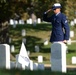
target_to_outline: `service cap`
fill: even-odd
[[[60,3],[56,3],[52,6],[52,10],[54,10],[58,8],[61,8],[61,4]]]

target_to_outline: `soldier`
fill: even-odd
[[[68,22],[65,15],[62,13],[61,12],[61,4],[59,3],[55,3],[52,7],[52,8],[45,12],[44,12],[43,16],[43,20],[47,22],[51,22],[52,24],[52,31],[50,39],[50,42],[60,42],[58,41],[62,42],[61,41],[65,43],[67,43],[67,40],[69,40],[69,31],[70,31],[69,27]],[[52,16],[48,17],[48,11],[49,13],[52,9],[54,13]]]

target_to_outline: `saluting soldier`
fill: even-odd
[[[51,22],[52,24],[52,34],[51,32],[50,42],[61,42],[61,41],[65,43],[67,43],[67,40],[69,40],[69,32],[70,30],[66,16],[62,13],[61,12],[61,4],[59,3],[55,3],[52,7],[52,8],[45,12],[44,12],[43,16],[43,20],[47,22]],[[49,17],[48,16],[48,12],[52,11],[50,10],[53,10],[54,14]]]

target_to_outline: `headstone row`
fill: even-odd
[[[23,20],[19,20],[19,21],[12,19],[10,19],[10,23],[9,21],[10,25],[12,25],[23,24],[25,24]]]
[[[0,68],[7,68],[5,69],[17,68],[25,70],[25,69],[36,70],[41,69],[39,70],[44,70],[45,68],[44,67],[43,60],[43,56],[39,55],[38,58],[38,63],[34,63],[32,60],[31,61],[29,57],[25,46],[23,42],[21,46],[20,52],[17,56],[16,54],[16,62],[10,61],[10,46],[6,44],[0,44]],[[51,47],[51,61],[50,59],[51,63],[51,70],[54,71],[66,72],[67,71],[66,64],[66,45],[64,43],[60,42],[54,42]],[[76,64],[76,56],[73,56],[72,59],[72,64]]]
[[[23,65],[20,63],[18,61],[19,54],[17,55],[16,56],[16,68],[23,69],[23,70],[27,69],[32,70],[44,70],[45,68],[44,69],[44,64],[41,62],[43,62],[42,58],[43,57],[39,58],[41,56],[38,56],[38,63],[34,63],[31,59],[28,66],[24,65]]]
[[[41,23],[41,19],[40,18],[36,19],[33,21],[32,18],[30,18],[27,20],[27,24],[32,24],[36,23],[40,24]]]
[[[4,69],[19,68],[19,69],[23,69],[24,71],[25,69],[30,69],[30,70],[38,70],[39,68],[40,70],[44,70],[44,64],[43,64],[43,59],[41,55],[40,56],[38,56],[38,63],[35,63],[32,60],[30,60],[28,54],[25,47],[23,42],[21,47],[20,53],[16,55],[16,61],[14,62],[14,61],[10,61],[10,46],[6,44],[0,44],[0,68],[4,68]],[[29,63],[27,62],[27,59],[24,58],[28,58],[29,59]],[[24,61],[23,63],[22,61]],[[20,57],[21,56],[21,57]],[[26,65],[27,64],[27,65]],[[29,65],[28,65],[29,64]]]

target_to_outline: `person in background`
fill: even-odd
[[[61,41],[65,43],[67,43],[67,40],[69,40],[69,32],[70,30],[66,16],[62,13],[61,12],[61,4],[59,3],[55,3],[52,7],[52,8],[48,10],[45,12],[44,12],[43,16],[43,20],[47,22],[51,22],[52,26],[52,31],[51,35],[50,40],[51,43],[56,42],[61,42]],[[48,12],[49,12],[52,11],[55,13],[49,17],[48,16]]]

